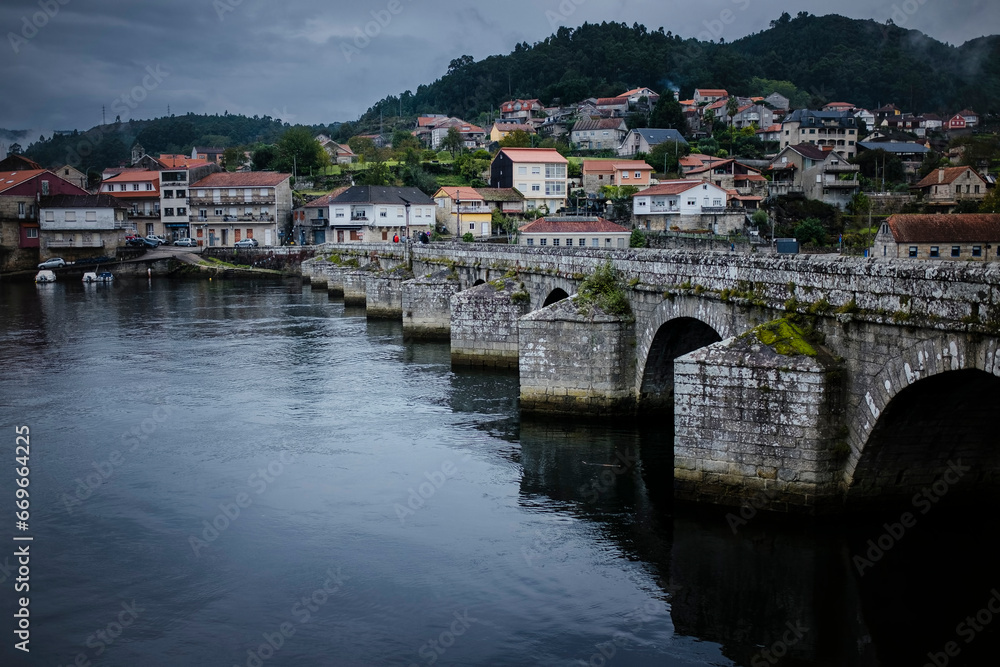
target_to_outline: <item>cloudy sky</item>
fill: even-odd
[[[516,0],[456,3],[444,0],[170,0],[3,0],[0,10],[0,128],[42,130],[85,129],[100,123],[102,105],[106,108],[107,120],[155,117],[171,113],[238,113],[276,116],[287,122],[313,124],[354,119],[376,100],[440,78],[452,59],[467,53],[477,59],[510,51],[517,42],[542,40],[560,26],[605,21],[637,22],[687,37],[735,39],[764,28],[783,11],[823,14],[833,11],[855,18],[888,19],[956,45],[974,37],[1000,32],[1000,3],[995,0],[842,0],[838,3],[810,0],[793,3],[758,0]]]

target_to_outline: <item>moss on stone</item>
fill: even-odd
[[[806,356],[813,357],[817,356],[817,351],[809,342],[807,333],[795,323],[787,318],[783,318],[758,326],[751,332],[761,343],[770,347],[779,354],[787,356]]]

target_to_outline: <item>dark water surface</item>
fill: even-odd
[[[448,345],[404,342],[400,323],[375,321],[297,283],[169,282],[164,280],[107,286],[0,284],[0,419],[7,470],[0,473],[0,544],[30,534],[30,655],[14,650],[15,547],[0,550],[1,665],[749,665],[996,665],[1000,618],[988,609],[1000,581],[997,508],[949,508],[947,497],[898,537],[885,536],[900,514],[838,522],[756,516],[736,526],[725,510],[696,511],[671,504],[670,426],[520,420],[517,375],[451,370]],[[14,426],[31,428],[31,529],[23,534],[14,528]],[[886,549],[860,570],[856,560],[881,539]]]

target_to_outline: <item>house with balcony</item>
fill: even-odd
[[[512,119],[522,122],[526,122],[531,119],[536,118],[543,113],[544,105],[537,99],[524,100],[522,99],[517,99],[502,103],[500,110],[502,119]]]
[[[520,226],[518,244],[523,246],[547,248],[584,248],[623,249],[629,247],[631,231],[627,228],[600,217],[574,216],[561,217],[547,216]]]
[[[822,201],[828,204],[843,208],[859,190],[859,178],[860,167],[849,163],[842,154],[829,147],[825,149],[810,143],[804,143],[785,148],[774,158],[768,168],[771,178],[768,188],[770,196],[794,195]]]
[[[492,160],[490,172],[490,185],[494,188],[515,188],[525,197],[525,207],[554,213],[565,206],[568,193],[568,160],[555,149],[547,148],[502,148]]]
[[[219,165],[184,155],[161,154],[156,160],[160,167],[160,219],[161,225],[157,226],[155,233],[164,236],[170,241],[193,236],[191,223],[192,217],[189,192],[191,184],[208,176],[223,171]]]
[[[734,127],[739,128],[754,126],[758,128],[771,126],[774,122],[774,113],[769,107],[761,103],[742,104],[738,109],[737,113],[731,118],[731,123]]]
[[[436,202],[418,189],[411,187],[368,186],[352,186],[330,201],[331,216],[329,242],[388,242],[398,235],[401,239],[408,233],[411,238],[421,232],[429,233],[433,231],[436,218]]]
[[[803,144],[809,144],[840,153],[846,158],[854,157],[857,153],[856,144],[858,137],[858,121],[850,111],[816,111],[805,109],[798,109],[787,116],[782,123],[781,148]]]
[[[621,144],[628,132],[627,126],[624,118],[594,118],[589,117],[578,120],[572,127],[570,139],[571,144],[575,149],[584,150],[616,150]]]
[[[621,186],[630,185],[642,190],[650,187],[652,178],[653,168],[644,161],[638,160],[602,160],[592,159],[583,161],[582,171],[583,181],[583,189],[589,194],[599,195],[603,186]]]
[[[521,217],[524,213],[524,197],[516,189],[480,188],[463,187],[441,187],[433,197],[436,205],[436,221],[439,229],[445,229],[448,233],[458,237],[471,232],[475,237],[487,238],[492,234],[501,231],[492,229],[492,218],[495,210],[508,217]]]
[[[717,234],[725,234],[742,229],[745,223],[746,215],[745,209],[729,206],[729,192],[711,183],[693,179],[664,181],[633,196],[633,217],[637,228],[650,231],[661,231],[713,232]]]
[[[489,137],[491,142],[499,142],[513,132],[518,131],[522,131],[530,135],[538,133],[533,125],[524,123],[514,122],[497,121],[491,127]]]
[[[689,144],[677,129],[664,129],[642,128],[630,130],[617,148],[617,154],[621,157],[631,157],[640,153],[647,154],[655,147],[662,143],[675,143],[679,146],[685,146]]]
[[[292,203],[291,174],[270,172],[216,172],[189,184],[191,217],[190,224],[196,233],[192,235],[200,246],[210,247],[229,246],[242,239],[255,238],[262,247],[282,244],[286,230],[290,233]]]
[[[53,172],[43,169],[28,169],[24,170],[0,172],[0,272],[34,269],[40,260],[41,238],[39,203],[42,198],[57,195],[89,195],[86,190],[61,178]]]
[[[891,259],[904,258],[920,260],[950,260],[984,262],[1000,262],[1000,215],[992,214],[897,214],[889,217],[880,227],[870,252],[870,257]]]
[[[126,205],[115,198],[105,194],[86,194],[59,194],[41,198],[39,204],[40,246],[39,260],[43,261],[58,255],[72,261],[92,257],[114,257],[118,247],[124,245],[126,232],[131,231],[131,224],[128,219]]]
[[[924,204],[942,213],[950,213],[963,201],[981,202],[986,196],[988,184],[984,178],[970,166],[939,168],[930,173],[915,186],[921,190]]]
[[[685,170],[684,177],[690,179],[699,178],[728,191],[733,190],[742,197],[751,198],[744,201],[760,201],[768,195],[767,179],[757,170],[733,158],[721,160],[714,159],[709,163],[699,168]]]
[[[128,216],[133,227],[132,232],[145,236],[156,234],[161,222],[160,215],[161,194],[160,189],[160,173],[156,171],[142,170],[126,170],[102,182],[99,193],[113,197],[128,209]]]
[[[331,212],[331,201],[347,190],[349,186],[344,186],[317,198],[296,209],[292,213],[293,222],[292,237],[297,245],[320,245],[328,242],[328,233],[332,219]]]

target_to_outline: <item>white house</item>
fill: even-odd
[[[568,160],[555,149],[547,148],[503,148],[491,162],[491,188],[515,188],[524,196],[526,208],[540,209],[544,206],[551,214],[565,206],[568,193]]]
[[[543,217],[520,227],[519,245],[534,247],[623,248],[629,247],[631,231],[622,226],[599,217],[569,216],[571,217]]]
[[[663,182],[633,195],[633,214],[638,228],[654,231],[713,231],[719,235],[742,228],[745,213],[741,210],[731,210],[727,208],[728,194],[726,190],[711,183],[700,180],[675,180]]]
[[[44,258],[62,253],[65,249],[93,249],[81,254],[97,256],[114,255],[118,246],[124,243],[125,229],[130,226],[127,218],[125,205],[107,194],[91,195],[58,195],[41,198],[39,207],[40,243],[40,256]]]
[[[330,201],[330,226],[332,233],[327,236],[329,242],[392,241],[396,236],[403,237],[408,231],[411,238],[418,233],[433,231],[436,215],[436,202],[418,189],[412,187],[352,186]]]

